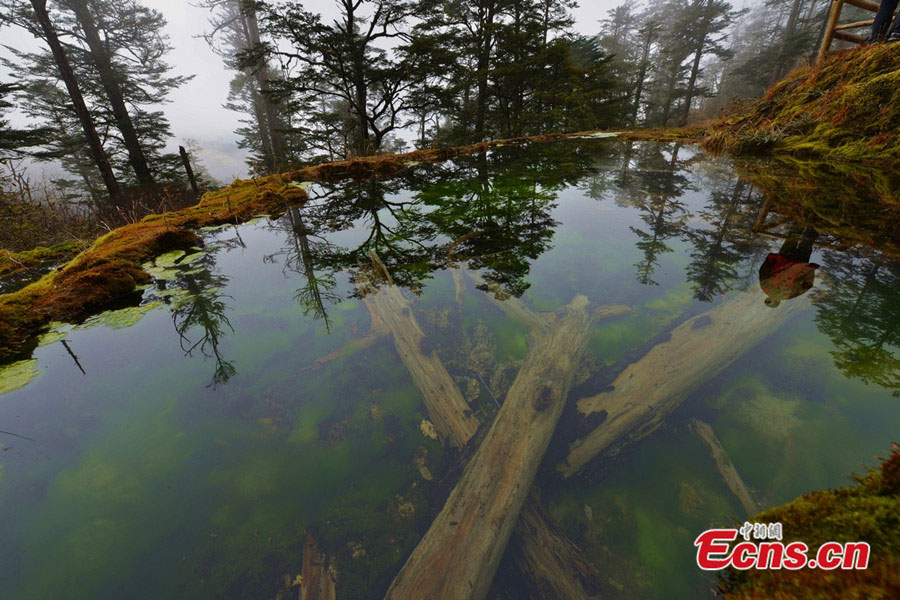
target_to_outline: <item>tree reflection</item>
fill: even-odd
[[[334,292],[337,282],[333,271],[326,270],[317,272],[317,268],[323,256],[331,254],[336,247],[318,234],[305,223],[302,211],[298,207],[289,208],[287,215],[279,222],[288,232],[288,245],[278,252],[264,257],[264,261],[274,262],[280,257],[283,261],[283,270],[300,274],[304,279],[304,284],[295,292],[294,299],[299,304],[304,315],[312,314],[313,318],[322,320],[330,332],[331,325],[326,308],[326,303],[336,303],[342,300],[341,296]]]
[[[670,239],[684,236],[686,223],[690,216],[686,203],[680,199],[692,186],[687,176],[687,169],[678,159],[681,144],[675,144],[668,160],[658,149],[645,145],[654,151],[641,152],[638,157],[636,174],[627,174],[632,152],[630,146],[624,157],[621,175],[623,181],[634,180],[624,189],[632,191],[628,204],[636,207],[641,213],[641,219],[647,226],[647,231],[633,226],[629,229],[639,238],[635,245],[644,253],[644,259],[635,265],[639,282],[645,285],[659,285],[652,277],[659,265],[658,256],[674,251],[667,243]]]
[[[741,265],[746,264],[747,259],[768,243],[752,232],[761,202],[750,186],[743,180],[729,174],[724,177],[716,177],[711,180],[712,190],[708,202],[698,214],[706,224],[688,231],[687,236],[694,248],[690,253],[691,261],[686,269],[688,278],[693,284],[694,297],[701,301],[710,302],[717,296],[736,288],[742,283]]]
[[[816,304],[817,314],[815,320],[820,331],[829,336],[835,348],[831,353],[836,365],[845,375],[894,390],[893,395],[900,398],[900,265],[877,252],[858,248],[847,252],[825,251],[822,258],[826,272],[830,274],[830,286]]]
[[[306,282],[296,295],[304,311],[328,322],[326,304],[341,300],[334,292],[337,272],[350,271],[370,261],[369,255],[374,252],[387,267],[395,284],[418,293],[433,273],[464,262],[471,269],[481,270],[486,287],[499,296],[522,295],[528,287],[527,278],[532,261],[548,249],[557,223],[551,216],[559,190],[579,182],[587,173],[596,172],[599,158],[607,154],[605,146],[562,143],[521,148],[505,148],[414,169],[390,180],[347,180],[311,188],[309,201],[302,207],[290,210],[276,227],[289,232],[289,242],[282,250],[265,258],[270,261],[283,260],[285,270],[300,274]],[[355,243],[342,245],[332,241],[340,231],[342,238],[355,237]]]

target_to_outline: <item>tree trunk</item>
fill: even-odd
[[[272,152],[272,172],[276,172],[285,167],[285,159],[284,144],[279,125],[276,108],[271,99],[270,90],[268,86],[268,64],[264,61],[253,73],[259,87],[259,92],[265,113],[266,124]],[[252,47],[258,47],[261,43],[256,12],[253,3],[244,1],[241,8],[245,20],[248,39]]]
[[[571,477],[598,454],[614,455],[628,442],[640,439],[655,430],[667,416],[702,385],[716,376],[736,360],[779,329],[785,323],[811,305],[809,293],[791,300],[774,309],[764,306],[765,294],[759,290],[748,290],[740,295],[676,327],[665,342],[658,344],[639,360],[625,369],[603,393],[578,401],[578,409],[584,416],[606,413],[601,424],[585,437],[571,444],[567,460],[556,468],[565,477]]]
[[[139,184],[143,186],[154,185],[154,180],[130,116],[127,109],[118,76],[113,67],[109,53],[101,38],[96,24],[85,0],[69,0],[70,5],[84,33],[91,57],[98,71],[101,83],[120,132],[129,157],[129,161],[136,175]]]
[[[76,78],[51,21],[46,6],[46,0],[31,0],[36,16],[53,55],[61,76],[67,88],[74,109],[81,123],[96,165],[100,172],[108,193],[114,205],[121,204],[121,191],[101,142],[93,121],[85,103]]]
[[[644,80],[648,66],[649,60],[649,53],[653,38],[653,29],[648,26],[647,32],[642,51],[642,56],[637,79],[637,85],[633,101],[632,116],[632,124],[636,124],[637,116],[639,111],[640,101],[643,91]]]
[[[530,351],[494,422],[441,511],[392,584],[387,594],[387,599],[452,598],[482,599],[486,595],[561,413],[576,369],[591,332],[587,297],[577,296],[547,334],[540,337]]]
[[[475,138],[479,141],[484,138],[487,107],[488,85],[491,51],[493,43],[493,32],[495,12],[494,0],[488,0],[481,28],[481,35],[477,65],[477,86],[476,109]]]
[[[788,44],[790,40],[796,33],[796,26],[802,6],[804,0],[793,0],[791,11],[782,38],[779,51],[779,60],[774,75],[772,79],[772,83],[776,82],[782,78],[787,66],[784,55]]]
[[[195,194],[199,194],[200,190],[196,180],[194,174],[187,152],[183,146],[179,146],[179,151],[185,171],[192,189]]]

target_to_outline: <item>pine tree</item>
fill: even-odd
[[[260,4],[261,31],[268,39],[240,56],[240,68],[251,68],[270,58],[278,59],[284,76],[272,83],[273,93],[284,98],[288,109],[302,120],[300,127],[319,149],[331,151],[343,141],[343,154],[363,155],[379,150],[389,134],[403,126],[401,115],[407,109],[406,92],[410,85],[405,66],[382,45],[405,36],[401,29],[413,10],[413,4],[404,0],[339,0],[340,17],[330,24],[323,22],[322,17],[294,3],[276,6]],[[350,126],[343,132],[339,126]]]
[[[170,48],[162,29],[166,23],[161,14],[145,7],[135,0],[57,0],[53,5],[44,5],[67,56],[72,72],[80,87],[89,113],[101,138],[101,143],[122,180],[148,185],[156,180],[181,179],[178,155],[165,153],[164,148],[171,136],[169,124],[162,111],[146,108],[164,103],[169,92],[186,82],[189,78],[168,76],[169,66],[162,58]],[[50,88],[60,86],[59,66],[48,49],[32,52],[10,49],[15,59],[4,62],[23,85],[19,97],[26,112],[55,130],[61,140],[68,138],[65,144],[54,143],[56,154],[66,146],[74,151],[80,145],[64,127],[74,113]],[[1,0],[8,20],[47,42],[46,33],[38,21],[34,10],[19,0]],[[69,111],[71,117],[61,118],[60,109]],[[81,148],[88,142],[82,137]]]

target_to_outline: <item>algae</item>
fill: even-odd
[[[152,303],[110,311],[103,312],[90,318],[76,328],[81,329],[86,329],[99,326],[103,326],[113,329],[124,329],[133,326],[139,321],[149,312],[161,306],[161,302],[152,302]]]
[[[25,386],[36,377],[40,374],[36,358],[28,360],[24,360],[0,366],[0,395],[19,389]]]

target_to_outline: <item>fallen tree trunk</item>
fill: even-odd
[[[520,572],[528,576],[530,597],[548,600],[588,600],[596,597],[600,589],[600,576],[594,565],[583,555],[581,549],[568,539],[541,507],[535,496],[533,487],[532,492],[526,500],[512,533],[508,549]]]
[[[578,410],[585,416],[600,412],[606,416],[599,426],[586,436],[572,444],[566,460],[556,468],[565,478],[573,475],[592,459],[602,453],[613,455],[628,443],[646,436],[658,427],[666,417],[697,389],[810,305],[809,294],[791,300],[774,309],[764,305],[765,294],[757,290],[749,290],[697,317],[691,319],[674,329],[667,340],[655,346],[639,360],[626,368],[603,393],[578,401]]]
[[[398,288],[394,286],[392,280],[378,257],[372,254],[373,263],[381,269],[388,283],[376,292],[371,294],[370,281],[360,273],[356,282],[363,294],[364,300],[372,313],[374,326],[391,333],[397,352],[423,396],[427,412],[442,443],[461,448],[465,446],[478,429],[478,422],[452,379],[433,349],[426,351],[425,336],[412,312],[409,303]]]
[[[707,424],[698,420],[691,420],[691,426],[695,433],[706,443],[710,450],[718,471],[728,487],[740,502],[747,516],[751,517],[759,511],[748,490],[711,427]]]
[[[441,511],[392,584],[387,594],[388,599],[452,598],[481,599],[487,592],[563,408],[576,369],[590,334],[591,318],[587,310],[588,300],[578,295],[546,334],[539,337],[531,349],[494,422]]]

